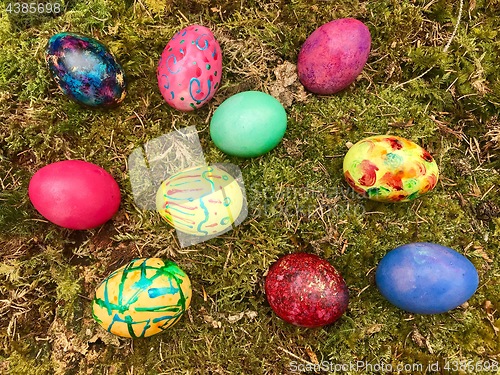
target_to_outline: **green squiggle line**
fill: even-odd
[[[152,326],[150,322],[157,323],[165,320],[165,323],[157,327],[162,330],[174,324],[180,319],[186,308],[186,303],[187,299],[183,292],[181,287],[183,280],[187,275],[174,262],[167,260],[163,260],[164,265],[157,267],[147,265],[147,259],[135,259],[123,268],[119,286],[118,304],[110,303],[109,298],[108,282],[110,277],[105,280],[104,291],[104,300],[99,298],[94,298],[94,304],[105,308],[110,316],[116,311],[107,329],[110,333],[115,323],[125,323],[130,337],[137,337],[134,331],[133,326],[140,324],[145,324],[139,337],[144,337]],[[159,289],[168,294],[174,294],[179,293],[179,299],[175,305],[165,306],[153,306],[135,307],[134,310],[138,312],[145,312],[160,313],[170,312],[175,314],[157,317],[141,321],[134,321],[132,315],[127,315],[122,318],[117,314],[126,312],[138,299],[142,293],[148,293],[151,289],[155,290],[154,295]],[[125,284],[130,274],[140,270],[140,279],[132,285],[137,289],[123,304]],[[149,288],[158,277],[166,277],[170,284],[170,287],[162,288]],[[147,276],[147,270],[155,270],[155,273],[149,279]],[[103,322],[95,315],[93,310],[94,319],[99,322]],[[117,275],[116,271],[113,276]]]

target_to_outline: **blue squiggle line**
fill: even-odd
[[[212,179],[206,177],[207,174],[213,172],[213,168],[211,167],[207,167],[207,168],[203,173],[202,171],[201,177],[206,180],[206,181],[210,183],[212,192],[215,192],[215,185]]]
[[[181,69],[180,67],[176,72],[172,71],[169,65],[169,61],[172,57],[174,61],[173,64],[176,65],[177,63],[177,58],[172,53],[166,60],[166,66],[168,70],[171,74],[177,74]]]
[[[209,212],[207,208],[203,202],[203,198],[199,198],[200,206],[203,209],[205,216],[204,220],[200,222],[198,226],[197,227],[197,231],[204,234],[205,235],[207,235],[210,234],[206,231],[201,229],[202,225],[206,223],[208,221],[209,217]]]
[[[164,86],[165,89],[169,89],[170,85],[169,78],[166,74],[162,74],[161,78],[162,77],[165,77],[167,81],[167,84],[165,85]]]
[[[205,39],[205,44],[204,46],[200,46],[199,42],[202,37],[207,36],[207,34],[202,34],[196,39],[195,44],[197,48],[201,51],[206,50],[209,46],[208,40]]]
[[[196,93],[197,94],[201,93],[201,83],[199,79],[197,78],[191,78],[189,86],[189,93],[191,97],[197,104],[201,104],[202,102],[208,98],[211,92],[211,80],[207,80],[208,90],[208,92],[204,98],[200,99],[196,99],[193,94],[193,85],[195,82],[198,86]]]

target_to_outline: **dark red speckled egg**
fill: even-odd
[[[284,256],[271,266],[265,281],[265,289],[268,301],[275,313],[286,322],[299,326],[310,328],[318,327],[330,324],[337,320],[346,310],[348,305],[348,288],[340,273],[327,261],[313,254],[303,253],[296,253]]]

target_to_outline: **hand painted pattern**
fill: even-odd
[[[344,159],[344,176],[349,185],[357,192],[370,199],[385,202],[402,202],[412,200],[433,189],[437,183],[439,172],[436,162],[428,152],[413,142],[397,136],[380,135],[364,139],[351,147]]]
[[[140,337],[147,337],[161,332],[177,322],[190,304],[192,294],[190,281],[188,277],[174,262],[157,258],[145,258],[135,260],[113,272],[103,281],[97,289],[92,305],[92,313],[95,320],[104,328],[110,332],[119,336],[135,338]]]
[[[126,96],[125,74],[122,68],[104,45],[94,39],[67,32],[54,35],[50,38],[46,51],[46,60],[49,68],[61,91],[72,99],[85,105],[96,107],[100,106],[107,107],[120,103]]]
[[[161,184],[156,197],[156,203],[159,213],[168,223],[181,232],[198,236],[214,235],[222,232],[229,228],[240,215],[243,205],[243,194],[236,180],[226,172],[219,168],[210,166],[202,166],[183,170],[172,176]]]
[[[202,106],[213,97],[219,86],[222,72],[222,59],[220,46],[209,29],[199,25],[192,25],[180,31],[169,41],[160,58],[157,71],[158,84],[160,91],[166,102],[174,108],[184,111],[190,111]]]

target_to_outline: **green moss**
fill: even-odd
[[[72,322],[72,324],[78,322],[79,312],[81,312],[81,298],[78,296],[81,291],[80,282],[74,273],[76,273],[72,268],[66,267],[60,267],[54,266],[52,272],[52,276],[57,285],[56,292],[58,302],[61,306],[59,311],[62,318],[63,318],[68,322]]]
[[[44,375],[53,372],[50,362],[45,359],[41,361],[35,358],[31,359],[26,357],[25,353],[13,351],[8,358],[3,358],[0,355],[0,359],[3,363],[2,364],[4,370],[13,375],[23,375],[29,373],[36,375]]]

